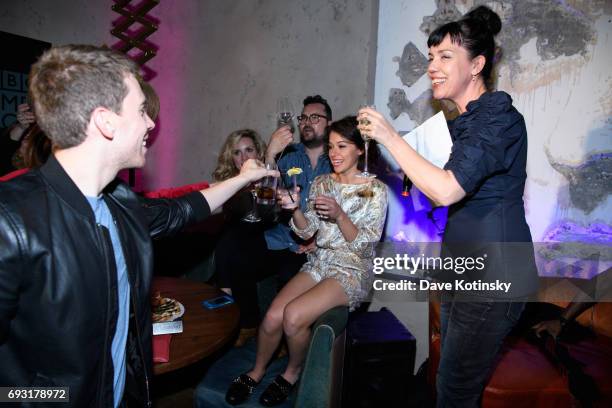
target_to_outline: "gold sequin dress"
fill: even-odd
[[[369,294],[373,278],[372,269],[372,260],[374,256],[374,249],[381,237],[387,211],[387,188],[385,184],[376,179],[364,184],[343,184],[335,181],[329,174],[316,177],[311,187],[305,216],[309,225],[303,230],[298,229],[291,219],[290,226],[299,237],[307,239],[317,233],[316,240],[317,249],[307,256],[308,260],[302,267],[301,272],[306,272],[317,282],[327,278],[332,278],[339,281],[348,297],[350,310],[354,310]],[[326,195],[334,198],[358,229],[358,234],[352,242],[347,242],[336,223],[319,218],[314,208],[314,198],[319,195]]]

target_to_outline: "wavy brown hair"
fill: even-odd
[[[37,124],[33,124],[23,138],[19,151],[23,161],[23,166],[26,168],[36,168],[45,163],[52,152],[52,144],[49,138],[44,133]]]
[[[239,173],[239,169],[236,169],[234,163],[233,164],[232,152],[242,137],[246,137],[252,139],[257,152],[257,157],[259,160],[263,160],[266,148],[266,144],[255,130],[249,129],[240,129],[229,134],[221,149],[218,159],[217,167],[215,169],[212,174],[215,181],[222,181],[232,177]]]

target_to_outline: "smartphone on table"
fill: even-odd
[[[218,297],[206,300],[202,302],[203,307],[204,307],[211,310],[214,309],[228,305],[234,303],[234,302],[233,298],[227,295],[223,295]]]

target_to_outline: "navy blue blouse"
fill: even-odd
[[[481,247],[484,243],[531,242],[531,234],[525,218],[523,195],[526,180],[527,134],[523,116],[513,107],[511,97],[505,92],[484,93],[479,99],[468,103],[466,111],[449,124],[453,145],[450,157],[444,169],[450,170],[466,193],[464,199],[450,206],[443,242],[448,244],[469,242]],[[524,273],[530,276],[528,286],[532,286],[535,267],[531,245],[518,245],[528,252],[508,250],[511,245],[501,244],[492,249],[498,256],[489,259],[494,278],[503,279],[518,278]]]

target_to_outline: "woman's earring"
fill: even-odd
[[[472,81],[475,81],[477,76],[475,73],[473,76],[472,74]]]

